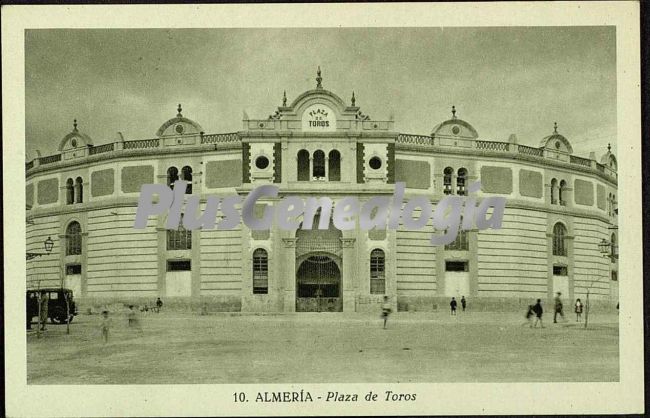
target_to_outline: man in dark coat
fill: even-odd
[[[450,303],[451,313],[451,315],[456,315],[457,302],[455,299],[455,297],[452,297],[452,299]]]
[[[557,323],[557,316],[559,313],[562,318],[562,320],[564,320],[563,309],[563,305],[560,297],[561,293],[559,292],[558,291],[554,300],[555,309],[554,312],[554,323]]]
[[[541,299],[537,299],[537,303],[533,306],[533,312],[535,313],[536,317],[533,327],[537,327],[536,326],[539,321],[541,328],[544,328],[542,320],[543,310],[542,306],[541,305]]]

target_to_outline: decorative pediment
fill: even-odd
[[[196,122],[190,119],[183,117],[181,103],[178,106],[178,112],[175,118],[170,119],[164,123],[158,130],[156,134],[158,137],[169,136],[190,135],[194,135],[203,132],[203,128]]]

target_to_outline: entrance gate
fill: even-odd
[[[331,258],[325,255],[314,255],[304,260],[300,265],[297,272],[296,282],[296,312],[338,312],[342,311],[341,285],[341,278],[340,271],[335,261]]]

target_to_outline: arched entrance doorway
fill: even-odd
[[[338,264],[331,256],[324,254],[308,255],[299,265],[296,274],[296,312],[338,312],[342,311],[342,302],[341,273]]]
[[[296,233],[296,312],[337,312],[342,311],[342,282],[341,267],[342,247],[341,238],[343,233],[334,226],[330,217],[328,229],[318,229],[320,221],[320,212],[314,216],[312,229],[302,229],[302,224]]]

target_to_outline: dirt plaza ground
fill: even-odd
[[[177,384],[202,383],[455,382],[613,381],[619,380],[618,318],[616,313],[592,314],[586,331],[570,314],[565,322],[552,324],[552,315],[545,316],[545,329],[531,329],[526,325],[523,313],[460,312],[456,318],[440,311],[427,313],[398,312],[390,317],[388,329],[384,330],[378,314],[309,313],[265,315],[220,313],[203,316],[197,314],[164,312],[140,315],[142,332],[128,328],[126,314],[114,313],[109,343],[103,344],[99,327],[100,316],[83,314],[74,318],[69,336],[64,325],[48,325],[46,333],[38,339],[35,331],[27,331],[27,372],[29,384]]]

